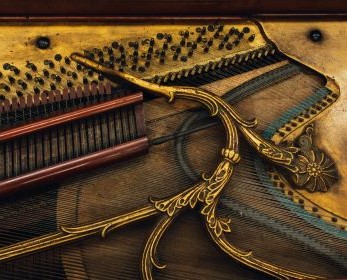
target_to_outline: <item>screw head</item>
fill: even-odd
[[[310,40],[314,42],[318,42],[322,41],[323,37],[323,35],[321,31],[317,29],[313,30],[311,30],[309,34],[309,36]]]
[[[36,41],[36,46],[40,49],[47,49],[49,48],[51,43],[49,38],[47,37],[39,37]]]

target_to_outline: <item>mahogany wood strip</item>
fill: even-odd
[[[135,107],[135,111],[136,129],[139,137],[146,135],[146,133],[145,118],[143,104],[141,103]]]
[[[41,130],[54,126],[60,125],[65,123],[84,118],[107,111],[113,109],[121,107],[132,104],[138,103],[143,101],[143,96],[141,92],[127,96],[118,98],[98,104],[96,104],[83,108],[79,109],[56,116],[45,119],[40,120],[32,123],[26,124],[16,127],[0,132],[0,141],[4,141],[18,137]]]
[[[184,1],[172,0],[150,0],[145,2],[138,0],[100,0],[96,2],[92,0],[87,0],[83,1],[75,0],[45,1],[46,0],[24,1],[2,0],[0,3],[0,8],[2,16],[80,16],[84,17],[89,16],[153,16],[161,17],[166,16],[215,16],[245,15],[265,13],[297,14],[312,13],[342,13],[346,12],[346,1],[338,0],[332,0],[328,1],[324,0],[307,1],[299,0],[236,0],[232,1],[228,0],[188,0]]]
[[[103,150],[70,160],[25,174],[6,180],[0,182],[0,197],[11,194],[15,192],[25,190],[47,183],[63,179],[77,172],[89,170],[99,167],[103,165],[123,159],[143,154],[148,150],[148,137],[143,137],[138,139],[121,144],[114,147]]]

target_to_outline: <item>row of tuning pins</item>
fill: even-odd
[[[84,51],[84,55],[91,59],[96,60],[106,66],[112,68],[118,67],[117,69],[122,71],[127,67],[133,71],[144,72],[148,69],[153,62],[153,58],[156,59],[155,63],[163,64],[170,58],[175,61],[187,62],[190,57],[191,59],[197,50],[201,50],[205,53],[208,53],[211,47],[215,45],[217,50],[230,50],[239,45],[242,40],[246,39],[250,42],[255,41],[255,34],[250,34],[251,29],[246,26],[240,30],[235,27],[226,28],[221,24],[216,24],[196,28],[194,33],[187,30],[180,30],[177,38],[174,34],[158,32],[155,37],[143,39],[139,41],[121,42],[114,41],[108,46],[103,47],[102,49],[96,48]]]
[[[3,70],[6,72],[0,72],[0,100],[6,99],[5,94],[11,92],[15,92],[18,97],[24,96],[24,92],[29,91],[29,93],[39,94],[53,90],[68,88],[84,84],[89,84],[91,83],[98,84],[98,81],[103,81],[104,77],[100,74],[96,75],[93,70],[85,68],[81,65],[71,61],[69,57],[63,58],[61,54],[56,54],[52,60],[48,59],[43,61],[43,67],[37,64],[28,61],[26,64],[26,69],[22,70],[15,66],[8,63],[3,64]]]

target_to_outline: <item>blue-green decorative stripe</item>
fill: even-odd
[[[280,128],[286,123],[287,123],[295,117],[299,116],[304,110],[314,105],[323,98],[328,95],[331,91],[327,88],[323,87],[323,88],[318,89],[314,94],[308,97],[303,101],[296,106],[292,108],[287,111],[266,128],[266,129],[263,133],[263,137],[266,139],[271,139],[272,137],[277,131]]]

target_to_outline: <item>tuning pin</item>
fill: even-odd
[[[25,89],[23,90],[27,89],[27,85],[24,81],[20,80],[18,80],[18,84],[23,88],[21,89]]]
[[[48,70],[44,69],[43,72],[44,76],[48,78],[49,76],[50,75]]]
[[[222,24],[218,26],[218,31],[221,32],[222,32],[224,28],[224,24],[223,26]]]
[[[6,70],[10,70],[11,65],[9,63],[5,63],[4,65],[3,63],[3,69]]]
[[[226,46],[227,51],[228,50],[232,50],[233,47],[231,43],[228,43]]]
[[[145,63],[145,67],[146,65],[147,69],[150,65],[150,61],[148,59]]]
[[[250,32],[250,28],[248,27],[244,27],[242,31],[245,33],[249,33]]]
[[[50,68],[54,68],[54,64],[52,60],[44,60],[44,65],[48,65]]]
[[[88,84],[88,80],[87,77],[84,76],[83,79],[83,84]]]
[[[33,89],[35,94],[39,94],[40,93],[40,89],[36,86],[35,85]]]
[[[119,43],[115,41],[114,42],[113,41],[111,45],[113,49],[118,49],[119,47]]]
[[[137,69],[141,72],[145,72],[146,71],[145,67],[141,66]]]
[[[107,50],[108,55],[112,55],[113,53],[113,49],[110,47],[104,47],[108,49]]]
[[[172,35],[170,34],[168,34],[166,38],[166,40],[168,43],[172,42]]]
[[[238,38],[241,39],[243,38],[244,34],[245,33],[241,32],[238,34]]]
[[[186,43],[184,38],[182,38],[180,42],[181,47],[182,46],[185,46],[185,42]]]
[[[76,80],[78,77],[78,76],[76,72],[72,72],[72,75],[71,73],[72,78]]]
[[[79,71],[81,71],[83,68],[81,64],[77,64],[76,69]]]
[[[98,79],[101,81],[105,80],[104,79],[103,75],[101,74],[99,74]]]
[[[15,74],[15,75],[19,75],[20,71],[17,67],[13,67],[12,70]]]
[[[223,39],[224,42],[228,42],[229,38],[230,38],[229,35],[225,35]]]
[[[35,77],[34,81],[37,83],[41,84],[39,85],[44,85],[44,80],[40,77]]]
[[[60,54],[56,54],[54,57],[55,60],[59,62],[62,60],[62,56]]]
[[[229,35],[231,35],[235,34],[236,29],[234,28],[236,27],[231,27],[229,31]]]
[[[15,83],[16,80],[14,80],[16,79],[11,76],[8,76],[8,79],[11,84]]]
[[[59,75],[58,76],[57,74],[55,78],[56,82],[60,83],[62,79]]]
[[[5,96],[1,94],[0,96],[0,100],[3,101],[7,98]]]
[[[0,86],[0,88],[6,91],[7,92],[9,92],[10,91],[10,87],[6,84],[5,83],[1,83]]]
[[[201,30],[201,34],[204,35],[206,34],[206,27],[203,27]]]
[[[26,72],[25,75],[27,79],[28,80],[32,80],[32,75],[28,72]]]
[[[248,39],[248,41],[253,42],[255,38],[255,34],[252,34]]]
[[[64,59],[65,63],[69,65],[71,62],[70,58],[66,56]]]
[[[224,47],[224,44],[226,43],[222,42],[221,42],[218,47],[221,51]]]
[[[207,53],[209,52],[209,47],[207,46],[204,47],[204,52]]]
[[[156,37],[158,40],[162,40],[164,38],[164,34],[162,33],[157,33]]]
[[[21,91],[17,90],[16,89],[16,94],[18,97],[22,97],[23,95],[23,93]]]
[[[212,46],[213,44],[213,40],[211,37],[208,42],[207,41],[208,46]]]
[[[137,50],[139,48],[139,44],[136,40],[133,45],[133,48]]]
[[[176,52],[173,56],[173,60],[177,60],[178,58],[178,54]]]
[[[51,90],[56,90],[56,87],[54,83],[51,83],[50,86]]]
[[[74,86],[73,85],[72,81],[68,80],[67,82],[67,86],[70,87]]]
[[[27,62],[26,67],[30,69],[35,72],[37,71],[37,69],[36,65],[32,64],[34,63]]]
[[[3,76],[2,72],[0,72],[0,78],[4,77]]]
[[[60,66],[60,71],[62,74],[66,74],[66,69],[62,66]]]
[[[213,25],[209,25],[208,28],[207,28],[209,32],[213,32],[214,30],[214,26]]]
[[[163,44],[163,49],[166,50],[168,49],[168,44],[169,43],[165,42]]]
[[[193,51],[194,53],[193,49],[190,49],[188,53],[188,57],[192,57],[193,55]]]
[[[186,62],[188,58],[186,57],[188,56],[181,56],[180,60],[183,62]]]
[[[189,31],[187,29],[184,33],[184,37],[187,38],[189,37]]]

